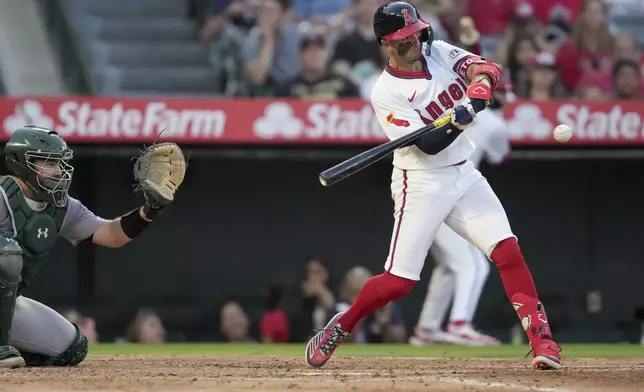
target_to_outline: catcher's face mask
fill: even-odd
[[[71,184],[74,168],[68,163],[72,156],[72,151],[63,153],[43,152],[30,152],[26,153],[27,163],[28,168],[34,172],[39,194],[44,201],[59,207],[63,207],[66,205],[68,193]]]

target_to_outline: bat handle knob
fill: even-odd
[[[319,181],[321,184],[321,185],[326,187],[328,184],[326,179],[321,175],[319,177]]]

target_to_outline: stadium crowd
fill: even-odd
[[[91,315],[85,314],[74,308],[62,308],[58,310],[68,320],[77,324],[87,337],[90,343],[113,341],[119,343],[159,343],[177,341],[210,341],[235,343],[244,342],[271,343],[306,342],[312,330],[323,328],[329,318],[338,312],[346,310],[372,274],[369,270],[361,266],[355,266],[346,271],[341,280],[337,281],[323,261],[314,258],[306,262],[302,275],[302,279],[296,287],[268,283],[264,295],[264,308],[256,314],[245,309],[240,300],[227,298],[220,305],[214,318],[214,324],[207,326],[204,336],[189,336],[182,331],[167,330],[163,319],[154,309],[147,307],[140,308],[119,336],[113,339],[100,336],[101,327]],[[400,306],[396,303],[392,303],[379,310],[362,322],[350,339],[354,343],[384,343],[405,342],[408,337]]]
[[[564,97],[586,99],[637,99],[644,96],[641,44],[610,21],[614,17],[634,11],[641,12],[641,2],[635,0],[412,0],[425,20],[431,23],[436,39],[444,40],[504,65],[506,92],[496,96],[498,102],[517,97],[541,100]],[[202,41],[209,46],[210,64],[219,72],[219,93],[229,96],[285,96],[305,99],[354,97],[369,98],[371,87],[385,65],[385,53],[376,42],[372,26],[373,12],[383,0],[211,0],[201,33]]]

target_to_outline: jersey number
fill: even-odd
[[[438,95],[437,100],[431,101],[425,110],[431,118],[425,118],[417,108],[416,111],[419,115],[425,124],[429,124],[442,116],[446,110],[454,108],[456,102],[461,100],[464,96],[467,88],[461,79],[457,79],[457,83],[453,83],[445,90]]]

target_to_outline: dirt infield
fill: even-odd
[[[530,391],[557,392],[586,391],[631,391],[644,390],[644,360],[601,359],[568,360],[566,369],[559,371],[537,371],[529,368],[530,360],[480,359],[335,357],[322,369],[312,369],[304,364],[303,358],[251,356],[96,356],[89,358],[76,368],[29,368],[1,371],[0,391],[175,391],[287,391],[291,390],[320,391],[389,391],[393,390],[430,392],[447,391]]]

